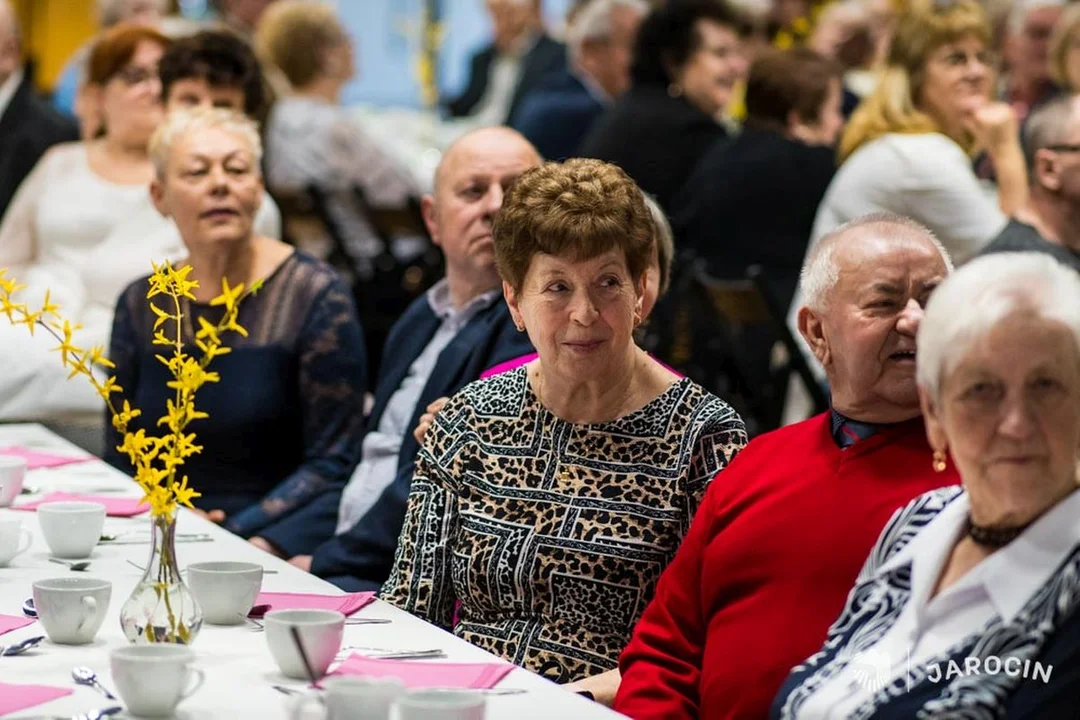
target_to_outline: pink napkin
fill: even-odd
[[[271,606],[264,613],[272,610],[295,609],[320,609],[335,610],[349,616],[375,600],[375,592],[361,592],[335,596],[313,594],[260,592],[254,604],[256,608],[261,605]]]
[[[8,632],[22,628],[35,622],[35,619],[31,618],[16,616],[4,615],[0,615],[0,636]]]
[[[10,507],[16,510],[36,510],[42,503],[61,501],[82,501],[99,503],[105,506],[107,515],[113,517],[132,517],[146,512],[150,509],[148,504],[140,504],[140,500],[136,498],[120,498],[59,492],[52,492],[40,499],[16,505]]]
[[[58,467],[70,464],[85,462],[92,460],[93,456],[88,455],[75,457],[39,451],[18,446],[0,449],[0,455],[6,455],[20,457],[27,461],[27,466],[29,470]]]
[[[442,663],[375,659],[353,653],[330,675],[349,675],[373,677],[397,677],[409,688],[445,687],[479,689],[491,689],[514,669],[514,665],[507,663]]]
[[[8,684],[0,682],[0,716],[16,712],[62,697],[72,694],[73,690],[65,688],[34,685],[26,685]]]

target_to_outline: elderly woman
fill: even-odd
[[[670,0],[647,16],[637,34],[631,71],[632,87],[593,125],[580,150],[580,155],[612,162],[625,169],[645,191],[655,196],[664,209],[670,213],[676,193],[684,186],[703,154],[727,133],[719,121],[747,70],[740,35],[746,28],[742,17],[721,0]]]
[[[382,591],[383,599],[449,630],[457,602],[460,606],[456,635],[558,682],[580,681],[604,673],[603,680],[578,686],[604,700],[613,697],[616,659],[688,528],[709,481],[746,442],[743,423],[730,407],[689,380],[673,375],[633,343],[633,330],[640,321],[646,270],[652,248],[653,225],[639,189],[620,169],[599,161],[573,160],[526,171],[507,195],[494,225],[495,253],[511,315],[539,351],[539,358],[514,370],[468,385],[439,412],[419,455],[394,568]]]
[[[993,255],[976,259],[951,276],[932,296],[918,334],[917,379],[935,470],[943,471],[952,458],[963,486],[931,491],[898,512],[883,531],[822,650],[794,669],[773,704],[773,718],[944,717],[1074,718],[1080,683],[1073,670],[1080,661],[1080,498],[1077,482],[1077,450],[1080,445],[1080,280],[1074,271],[1039,253]]]
[[[172,112],[154,137],[151,149],[155,172],[150,194],[159,212],[174,219],[189,255],[182,263],[192,267],[190,278],[199,282],[195,301],[182,300],[185,342],[194,343],[193,332],[202,320],[217,323],[224,308],[210,305],[225,281],[231,286],[262,281],[261,291],[243,301],[238,321],[249,334],[229,337],[230,353],[213,361],[223,381],[200,389],[199,406],[210,416],[191,424],[204,451],[188,459],[185,470],[202,494],[196,504],[232,531],[247,538],[321,494],[342,487],[356,463],[362,436],[362,400],[366,383],[365,350],[349,287],[326,265],[282,243],[254,233],[253,220],[264,192],[260,173],[261,147],[256,127],[251,120],[226,109]],[[147,279],[133,283],[119,299],[110,349],[123,399],[143,410],[139,420],[150,430],[170,399],[167,369],[154,357],[161,350],[153,344],[155,317],[146,299]],[[114,451],[119,439],[111,429],[107,438],[108,461],[127,470],[126,461]]]
[[[152,212],[146,189],[153,173],[147,149],[150,137],[163,117],[157,66],[170,41],[153,28],[122,24],[105,33],[95,44],[87,65],[87,94],[106,124],[105,135],[87,142],[56,145],[45,154],[19,188],[0,224],[0,267],[7,267],[28,286],[27,294],[39,302],[47,289],[69,317],[85,326],[81,338],[88,345],[108,342],[109,322],[99,323],[81,316],[88,299],[85,280],[101,263],[94,260],[96,249],[121,236],[137,241],[123,250],[141,254],[140,240],[160,232],[169,223]],[[31,337],[12,328],[0,329],[0,419],[40,417],[63,411],[100,411],[101,403],[88,386],[62,383],[67,372],[46,357],[54,343],[44,337]],[[108,301],[115,303],[116,293]]]
[[[899,19],[884,70],[873,94],[854,112],[839,144],[841,164],[820,205],[813,227],[812,242],[855,217],[884,210],[909,216],[930,228],[959,263],[972,257],[1004,228],[1007,218],[1027,201],[1026,174],[1015,115],[1007,105],[990,101],[995,78],[989,53],[990,27],[982,7],[974,0],[941,3],[919,0]],[[999,186],[995,195],[981,185],[972,168],[972,156],[985,150],[993,162]]]

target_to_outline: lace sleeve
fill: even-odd
[[[359,459],[364,429],[363,398],[367,382],[366,353],[361,329],[349,290],[343,281],[336,279],[317,299],[299,337],[299,393],[303,403],[304,461],[256,505],[250,506],[228,520],[226,527],[238,535],[248,537],[299,508],[327,490],[343,487]]]
[[[451,480],[436,458],[449,433],[442,425],[440,418],[445,418],[445,409],[438,415],[418,456],[408,498],[407,508],[391,572],[380,592],[380,598],[426,621],[448,630],[452,627],[455,596],[451,580],[451,559],[453,552],[452,529],[456,523],[457,499]]]

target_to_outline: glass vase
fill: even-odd
[[[123,631],[128,640],[135,644],[167,643],[190,644],[198,634],[203,620],[202,610],[181,577],[175,551],[177,511],[151,517],[151,553],[143,576],[121,609],[120,618]]]

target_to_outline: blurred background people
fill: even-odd
[[[266,9],[276,0],[212,0],[218,19],[229,29],[246,41],[251,41],[261,18]]]
[[[529,139],[545,159],[560,160],[576,156],[582,141],[596,120],[630,86],[630,66],[637,29],[650,8],[644,0],[589,0],[578,5],[569,20],[567,36],[568,67],[547,73],[539,87],[524,96],[510,124]]]
[[[593,125],[580,150],[580,156],[600,159],[621,166],[645,192],[655,197],[665,211],[671,213],[674,198],[714,142],[728,135],[720,120],[737,84],[744,79],[747,68],[740,37],[746,27],[740,15],[721,0],[670,0],[645,18],[638,32],[631,69],[632,87]]]
[[[1003,48],[1007,70],[1002,80],[1001,98],[1011,105],[1021,123],[1033,109],[1054,95],[1055,89],[1051,75],[1050,52],[1052,35],[1066,5],[1066,0],[1016,0],[1009,13]]]
[[[98,271],[93,252],[117,233],[134,240],[135,245],[124,244],[125,251],[141,253],[138,243],[169,222],[149,211],[148,183],[154,174],[147,149],[150,137],[163,118],[158,65],[170,41],[151,27],[122,24],[105,33],[95,44],[87,64],[87,101],[103,124],[103,135],[91,141],[57,145],[48,151],[19,188],[0,225],[0,267],[6,267],[26,285],[25,297],[31,302],[39,301],[47,294],[77,321],[87,299],[83,277]],[[0,391],[0,418],[40,417],[66,410],[98,410],[101,401],[82,391],[91,389],[86,384],[56,382],[67,373],[47,354],[52,341],[3,324],[0,331],[6,339],[0,343],[2,387]],[[80,339],[92,346],[99,339],[89,327]]]
[[[1051,255],[1064,264],[1080,270],[1080,98],[1074,95],[1065,95],[1037,108],[1025,124],[1023,144],[1030,185],[1030,200],[1028,205],[1019,209],[1000,234],[983,249],[983,254],[1002,252],[1037,251]]]
[[[1080,5],[1069,3],[1063,10],[1050,40],[1049,61],[1049,76],[1059,91],[1069,93],[1080,93]]]
[[[451,117],[468,117],[471,122],[480,126],[505,124],[512,118],[522,98],[539,85],[544,76],[550,72],[566,68],[565,46],[548,36],[540,23],[542,0],[484,0],[492,23],[493,36],[491,44],[476,53],[471,59],[467,85],[460,95],[445,104]]]
[[[33,79],[24,60],[20,25],[9,0],[0,0],[0,221],[4,214],[18,186],[31,171],[48,148],[58,143],[78,140],[78,129],[75,122],[57,112],[38,96],[33,84]]]

